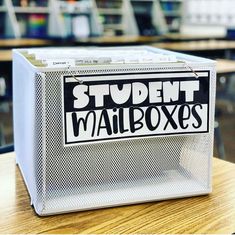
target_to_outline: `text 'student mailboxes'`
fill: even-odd
[[[157,49],[150,47],[117,47],[113,48],[60,48],[20,49],[14,50],[13,56],[14,120],[14,130],[16,158],[28,189],[32,204],[39,215],[45,215],[127,204],[206,194],[211,192],[211,164],[213,141],[215,90],[215,62],[207,59]]]

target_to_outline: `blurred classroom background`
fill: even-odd
[[[235,0],[82,0],[78,1],[72,0],[63,1],[59,0],[0,0],[0,153],[13,150],[12,109],[12,62],[11,49],[27,47],[74,46],[109,46],[132,45],[148,45],[205,57],[217,60],[217,88],[214,156],[224,159],[231,162],[235,162],[235,146],[234,142],[235,132],[235,75]]]

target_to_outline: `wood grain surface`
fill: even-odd
[[[216,62],[217,60],[217,64],[216,69],[217,73],[223,73],[221,74],[230,73],[235,73],[235,60],[221,59],[217,59]]]
[[[20,173],[15,163],[15,158],[13,153],[0,155],[0,233],[58,233],[56,234],[65,233],[218,233],[230,233],[235,232],[235,165],[218,159],[213,159],[213,191],[210,195],[148,203],[105,209],[94,210],[53,216],[45,217],[38,217],[30,205],[30,201]]]
[[[39,39],[31,39],[24,38],[20,39],[0,39],[0,49],[2,46],[2,48],[6,47],[10,48],[19,47],[27,47],[38,46],[42,46],[51,45],[53,42],[49,40]]]
[[[12,51],[10,50],[0,50],[0,62],[8,62],[12,61]]]
[[[212,36],[198,35],[189,35],[177,33],[167,33],[167,34],[156,36],[132,36],[128,35],[120,36],[112,36],[92,37],[83,39],[79,39],[78,38],[77,43],[83,42],[81,43],[92,43],[101,45],[108,44],[135,44],[139,44],[143,43],[144,44],[153,43],[165,40],[207,40],[213,38],[221,38],[216,35]]]
[[[223,35],[215,34],[208,35],[204,34],[193,34],[189,33],[191,34],[179,33],[166,33],[168,34],[164,34],[164,38],[167,39],[178,41],[183,40],[181,41],[186,40],[186,41],[189,40],[200,40],[217,39],[223,39],[224,37]]]
[[[198,41],[180,42],[162,42],[150,44],[153,46],[159,48],[171,50],[180,51],[204,51],[223,50],[235,49],[235,41],[219,40],[196,40]]]
[[[93,43],[102,46],[102,45],[115,44],[119,44],[117,45],[124,44],[135,44],[150,43],[159,42],[159,41],[164,39],[166,37],[162,36],[134,36],[127,35],[123,36],[111,36],[93,37],[81,39],[79,39],[75,42],[80,43],[88,43],[86,44]]]

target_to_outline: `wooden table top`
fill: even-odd
[[[126,206],[88,211],[45,217],[38,217],[30,205],[30,200],[18,168],[15,164],[15,160],[14,153],[0,155],[0,233],[74,233],[230,233],[235,232],[235,179],[234,175],[235,169],[235,164],[230,163],[217,159],[213,159],[213,192],[209,195],[181,199],[177,199]]]
[[[235,60],[219,59],[216,60],[217,62],[216,70],[218,74],[233,73],[235,73]]]
[[[213,35],[197,34],[192,34],[176,33],[168,33],[163,35],[166,39],[175,40],[173,41],[195,40],[212,39],[214,38],[219,39],[223,39],[223,36],[215,35],[217,34]]]
[[[164,42],[154,43],[150,45],[159,48],[177,51],[205,51],[218,50],[222,50],[235,49],[235,41],[219,40],[201,40],[197,41],[179,42]]]
[[[213,37],[214,36],[196,35],[191,35],[176,33],[167,33],[167,34],[156,36],[133,36],[129,35],[115,36],[110,36],[94,37],[83,39],[79,39],[78,38],[77,43],[92,43],[101,45],[110,44],[145,44],[158,42],[162,40],[171,40],[175,41],[192,40],[198,40],[209,39]],[[214,39],[219,37],[215,35]]]
[[[41,39],[34,39],[22,38],[20,39],[0,39],[0,48],[11,47],[9,48],[20,47],[29,47],[40,46],[44,46],[51,45],[53,41]]]
[[[10,50],[0,50],[0,62],[8,62],[12,61],[12,51]]]
[[[152,43],[157,42],[163,39],[165,37],[163,36],[131,36],[126,35],[124,36],[110,36],[94,37],[82,39],[79,39],[75,42],[80,43],[90,43],[102,45],[109,44],[137,44]]]

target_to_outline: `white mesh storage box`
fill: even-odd
[[[16,158],[31,197],[31,203],[38,215],[46,215],[135,203],[206,194],[211,193],[211,165],[213,149],[213,135],[216,73],[214,61],[201,58],[148,47],[117,47],[115,48],[65,48],[17,49],[13,51],[13,79],[14,131]]]

